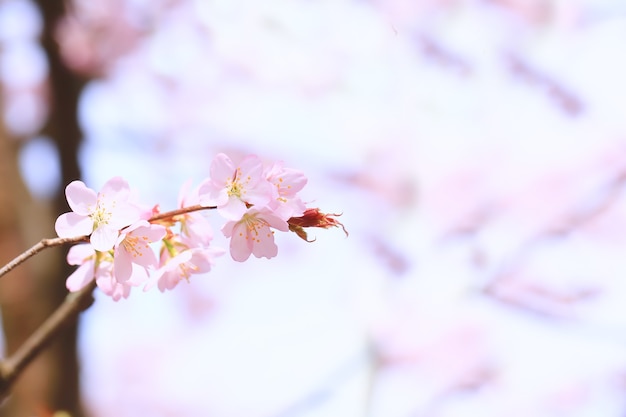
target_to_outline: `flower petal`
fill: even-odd
[[[86,216],[90,214],[91,209],[96,206],[97,200],[97,195],[95,191],[89,188],[81,181],[73,181],[66,186],[65,193],[68,204],[72,211],[80,215]]]
[[[289,230],[289,225],[286,221],[274,214],[268,210],[262,210],[260,213],[260,217],[271,227],[281,231],[285,232]]]
[[[235,261],[242,262],[246,261],[249,257],[252,252],[252,242],[248,235],[248,233],[246,225],[242,223],[237,223],[232,230],[232,237],[230,243],[230,250],[231,256]]]
[[[227,155],[220,153],[215,156],[211,163],[210,170],[210,174],[211,180],[221,187],[222,187],[228,182],[226,181],[232,180],[235,174],[235,167],[231,159]]]
[[[108,222],[108,225],[113,228],[120,229],[132,224],[141,219],[141,210],[136,205],[123,201],[115,201],[112,205],[108,206],[112,214],[111,218]]]
[[[95,251],[91,245],[86,243],[84,244],[79,244],[71,247],[68,252],[67,256],[67,260],[68,264],[73,265],[81,265],[86,262],[86,260],[95,255]]]
[[[272,232],[268,226],[258,228],[258,235],[252,246],[252,252],[256,258],[264,257],[268,259],[276,256],[278,252],[278,248],[274,241],[274,237]]]
[[[249,181],[249,185],[254,185],[260,180],[264,180],[263,173],[263,165],[262,161],[258,156],[254,155],[249,155],[243,159],[239,165],[239,167],[241,174],[239,180],[245,183]]]
[[[66,287],[69,291],[74,292],[79,290],[86,286],[94,277],[94,261],[88,261],[83,264],[77,269],[67,278],[66,283]]]
[[[201,183],[198,190],[198,199],[200,204],[206,207],[211,206],[222,206],[227,202],[229,198],[227,190],[223,185],[216,185],[212,179],[208,179]]]
[[[257,183],[253,188],[247,188],[244,200],[258,208],[262,207],[268,204],[272,199],[272,185],[266,181]]]
[[[119,233],[118,229],[113,228],[105,226],[101,226],[94,230],[90,238],[90,241],[95,250],[105,252],[111,250],[115,244],[118,238]]]
[[[93,220],[89,217],[78,214],[74,212],[71,212],[60,215],[55,222],[55,230],[58,236],[64,238],[83,236],[91,234],[93,227]]]
[[[118,176],[110,179],[104,184],[98,195],[102,202],[104,202],[108,206],[108,202],[117,201],[127,201],[130,195],[130,188],[128,182],[123,178]]]
[[[115,251],[114,262],[114,275],[117,282],[122,283],[129,280],[131,276],[132,272],[132,256],[127,251],[123,249],[123,246],[121,246]]]
[[[225,205],[217,208],[218,213],[225,218],[231,220],[237,220],[241,219],[244,214],[247,210],[246,204],[241,200],[235,197],[231,197]]]

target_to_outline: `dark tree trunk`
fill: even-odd
[[[65,184],[80,177],[77,154],[82,135],[77,118],[78,100],[84,81],[66,68],[61,59],[58,46],[54,38],[55,25],[65,12],[65,3],[60,0],[37,0],[45,24],[42,41],[49,63],[49,118],[42,133],[50,137],[57,145],[61,161],[62,183],[58,195],[48,208],[42,203],[32,201],[21,181],[16,163],[16,145],[0,127],[0,211],[0,262],[4,263],[44,237],[55,237],[53,223],[57,215],[68,210],[63,191]],[[71,270],[65,261],[66,249],[49,249],[0,279],[0,298],[7,353],[11,353],[62,302],[67,292],[64,283]],[[42,355],[35,360],[18,379],[0,415],[14,417],[42,415],[54,410],[66,410],[74,417],[81,417],[83,413],[80,405],[79,372],[77,353],[77,325],[69,325]]]

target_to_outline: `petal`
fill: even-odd
[[[146,292],[153,288],[155,284],[157,284],[161,277],[165,271],[163,268],[162,268],[152,271],[149,278],[145,284],[142,292]]]
[[[245,197],[245,201],[257,207],[261,207],[267,205],[272,199],[272,187],[270,183],[264,180],[265,181],[257,183],[254,187],[246,189]]]
[[[260,180],[264,180],[263,169],[263,165],[262,161],[258,156],[254,155],[249,155],[240,162],[239,166],[241,173],[240,180],[245,182],[248,177],[251,184],[256,184]]]
[[[181,280],[180,274],[176,271],[167,270],[163,272],[158,281],[158,287],[161,292],[165,292],[165,290],[170,290],[174,288]]]
[[[68,204],[72,211],[83,216],[87,216],[92,208],[96,206],[97,200],[97,195],[95,191],[89,188],[81,181],[73,181],[66,186],[65,193]]]
[[[141,227],[145,227],[150,225],[150,224],[147,220],[143,219],[140,219],[130,225],[121,232],[124,234],[128,234],[136,230]]]
[[[74,292],[79,290],[86,286],[94,277],[94,265],[95,265],[93,261],[90,261],[83,264],[77,269],[67,278],[66,283],[66,287],[69,291]]]
[[[91,234],[93,229],[93,220],[89,217],[77,214],[78,213],[71,212],[60,215],[55,222],[55,230],[58,236],[64,238],[83,236]]]
[[[192,181],[193,180],[189,179],[183,183],[179,192],[178,197],[177,203],[179,208],[183,208],[186,207],[186,203],[187,204],[191,205],[194,204],[189,201],[192,200],[192,196],[190,194],[189,196],[190,192]]]
[[[110,179],[104,184],[102,188],[98,194],[98,198],[104,203],[108,206],[108,203],[114,201],[127,201],[130,195],[130,188],[127,181],[123,178],[118,176]]]
[[[191,262],[198,267],[197,273],[202,273],[209,272],[214,264],[213,259],[224,254],[223,249],[213,248],[204,249],[195,251],[192,257]]]
[[[182,229],[181,231],[183,235],[187,237],[191,246],[208,246],[213,238],[213,233],[211,225],[208,220],[199,214],[189,214],[184,222],[181,223]]]
[[[239,199],[235,197],[231,197],[225,205],[217,208],[218,213],[225,218],[229,220],[240,220],[244,214],[247,210],[246,204]]]
[[[149,242],[155,242],[160,240],[166,236],[167,232],[166,227],[159,225],[152,225],[145,227],[141,227],[135,234],[139,236],[145,236]]]
[[[238,223],[238,221],[227,221],[221,229],[222,232],[225,237],[231,237],[233,234],[234,228]]]
[[[118,301],[122,298],[127,298],[130,294],[131,287],[129,285],[118,283],[112,276],[107,275],[105,276],[99,277],[95,280],[98,286],[103,293],[111,297],[114,301]]]
[[[305,205],[299,197],[294,199],[290,199],[284,202],[278,200],[274,200],[268,207],[274,215],[287,222],[291,217],[298,217],[303,215],[306,209]]]
[[[118,229],[118,230],[132,224],[141,219],[141,210],[137,206],[127,202],[121,201],[117,201],[109,203],[112,205],[107,206],[112,214],[110,219],[108,222],[109,226]]]
[[[81,265],[86,262],[89,258],[94,256],[95,252],[93,248],[90,244],[78,244],[70,248],[67,255],[67,260],[68,264],[73,265]]]
[[[199,186],[198,191],[198,199],[200,204],[206,207],[211,206],[219,206],[223,205],[227,202],[229,198],[227,190],[224,184],[217,185],[216,183],[209,179],[204,182]]]
[[[114,262],[114,275],[117,282],[122,283],[129,280],[131,276],[132,272],[132,257],[127,251],[123,249],[123,246],[121,246],[115,251]]]
[[[235,174],[235,167],[231,159],[227,155],[220,153],[212,160],[210,168],[210,175],[211,179],[216,185],[218,184],[223,187],[230,180],[232,180]]]
[[[305,186],[308,180],[304,173],[300,171],[288,168],[285,168],[282,174],[280,175],[272,181],[275,185],[279,186],[279,193],[284,196],[293,196]],[[282,181],[278,180],[282,178]]]
[[[148,271],[144,268],[133,263],[132,268],[132,273],[130,279],[124,284],[127,285],[138,286],[144,283],[149,280],[149,275]]]
[[[251,239],[247,236],[247,229],[245,225],[241,223],[237,223],[233,229],[233,234],[230,243],[230,250],[231,256],[235,261],[242,262],[248,259],[252,251],[252,243]]]
[[[136,245],[136,250],[137,248],[140,254],[139,256],[132,257],[132,262],[144,268],[153,267],[153,268],[158,266],[158,261],[156,256],[152,248],[148,245],[144,243],[145,244],[140,244]]]
[[[104,252],[112,249],[118,239],[119,233],[118,229],[113,228],[105,226],[102,226],[95,229],[90,238],[90,242],[95,250]]]
[[[271,227],[281,231],[285,231],[285,232],[289,230],[289,224],[284,220],[276,215],[272,212],[268,210],[263,210],[259,212],[258,217],[261,218],[271,226]]]
[[[258,258],[262,257],[271,258],[276,256],[278,252],[278,248],[274,242],[274,237],[272,232],[269,227],[265,226],[258,229],[259,234],[254,241],[252,248],[252,252],[254,256]]]

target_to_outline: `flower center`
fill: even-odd
[[[142,237],[142,239],[138,236],[127,235],[122,242],[124,249],[134,258],[143,256],[143,252],[148,246],[146,242],[146,237]]]
[[[251,177],[248,175],[243,183],[241,180],[241,169],[237,168],[234,176],[232,180],[227,185],[227,193],[229,197],[234,196],[238,198],[242,199],[243,195],[246,194],[246,185],[251,181]]]
[[[231,196],[235,196],[236,197],[241,198],[241,196],[244,191],[242,186],[239,182],[235,180],[230,184],[227,192],[229,197]]]
[[[94,230],[101,226],[101,225],[105,225],[109,223],[110,218],[112,217],[112,213],[103,206],[99,200],[95,209],[90,216],[94,223],[93,228]]]
[[[191,275],[197,272],[199,268],[195,265],[186,263],[180,263],[182,264],[178,265],[180,278],[185,280],[188,282]]]
[[[253,242],[260,243],[262,238],[259,232],[262,228],[267,227],[268,231],[267,237],[269,238],[274,233],[268,230],[270,226],[268,222],[263,219],[257,217],[246,213],[243,216],[242,221],[245,223],[247,231],[248,232],[245,239],[252,239]]]

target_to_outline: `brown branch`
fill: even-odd
[[[193,212],[197,211],[206,210],[216,209],[216,206],[209,206],[195,205],[179,209],[157,214],[151,217],[148,221],[152,223],[158,221],[167,219],[171,219],[176,216]]]
[[[31,257],[40,252],[44,249],[50,247],[59,246],[68,243],[76,243],[88,240],[88,236],[78,236],[80,237],[66,238],[59,238],[43,239],[39,242],[15,258],[0,269],[0,277],[1,277]]]
[[[70,324],[75,320],[79,313],[89,307],[93,301],[92,297],[92,293],[96,286],[95,279],[80,290],[67,295],[64,302],[57,309],[19,348],[15,353],[0,363],[0,399],[4,398],[7,394],[13,383],[25,368],[46,346],[64,327]],[[49,239],[54,241],[58,239]]]
[[[58,246],[70,243],[87,242],[90,236],[78,236],[80,237],[64,238],[55,238],[43,239],[39,242],[15,258],[0,269],[0,278],[28,259],[46,248],[51,247]],[[178,215],[185,214],[197,211],[204,210],[214,209],[217,207],[209,206],[194,205],[194,206],[187,207],[162,213],[153,216],[147,221],[154,222],[166,219],[170,219]]]

